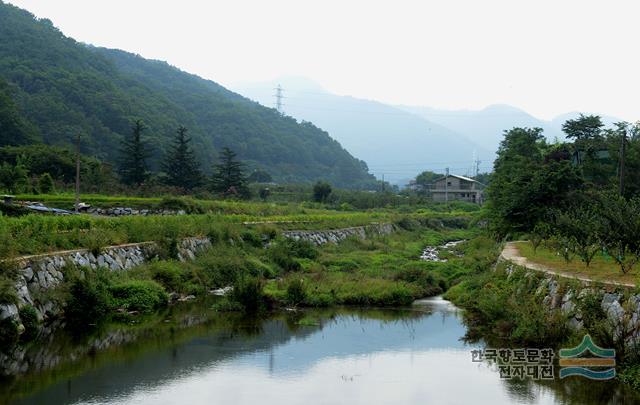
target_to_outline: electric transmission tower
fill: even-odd
[[[276,92],[274,96],[275,96],[276,102],[275,104],[277,111],[283,114],[283,104],[282,99],[284,98],[283,94],[283,90],[280,84],[278,84],[278,85],[275,89]]]
[[[475,178],[479,173],[479,167],[481,162],[478,157],[477,154],[476,150],[474,150],[473,155],[473,160],[472,173],[474,174],[471,176]]]

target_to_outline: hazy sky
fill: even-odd
[[[637,23],[640,1],[509,0],[368,1],[340,0],[263,0],[195,1],[121,0],[99,1],[77,0],[10,0],[12,4],[28,9],[39,17],[49,18],[67,35],[83,42],[135,52],[145,57],[164,60],[183,69],[228,86],[240,82],[270,80],[283,75],[297,75],[312,78],[331,92],[399,104],[429,105],[434,107],[479,109],[494,103],[514,104],[541,118],[576,110],[610,114],[629,120],[640,119],[638,96],[640,92],[640,34]]]

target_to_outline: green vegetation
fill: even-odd
[[[274,224],[283,229],[332,229],[394,221],[404,215],[389,209],[369,212],[333,211],[303,204],[279,204],[226,201],[196,200],[190,198],[154,199],[87,196],[82,200],[102,205],[129,206],[147,206],[151,202],[153,206],[172,209],[182,209],[193,214],[176,216],[154,216],[96,217],[87,215],[71,216],[46,216],[35,214],[18,217],[0,216],[0,258],[84,247],[93,249],[118,244],[181,238],[191,236],[206,235],[238,225],[258,227],[263,225]],[[469,223],[472,213],[461,211],[438,213],[427,210],[417,210],[414,214],[405,215],[435,226],[462,226]],[[73,196],[42,196],[42,201],[67,208],[72,206]],[[19,196],[26,199],[32,196]]]
[[[543,296],[536,295],[540,275],[526,276],[523,270],[514,271],[510,276],[502,264],[496,271],[479,273],[454,286],[445,294],[445,298],[464,308],[466,321],[469,328],[468,337],[473,340],[481,337],[494,342],[539,347],[555,347],[564,341],[570,332],[567,325],[568,318],[559,311],[548,311],[542,303]]]
[[[329,183],[320,181],[314,185],[313,190],[313,197],[314,201],[322,203],[327,202],[332,191],[332,189]]]
[[[248,181],[244,173],[244,165],[236,159],[236,154],[225,146],[220,154],[219,158],[220,162],[214,166],[214,172],[211,187],[212,191],[221,195],[230,196],[237,196],[245,198],[250,197],[250,192],[247,186]],[[265,178],[269,175],[265,175],[259,176],[257,170],[254,174],[256,178],[259,177]],[[261,196],[262,200],[266,200],[266,197]]]
[[[195,154],[191,145],[192,140],[187,134],[187,129],[183,126],[179,126],[177,130],[176,135],[163,164],[164,175],[167,177],[162,180],[169,185],[185,191],[191,191],[202,184],[203,180],[203,176],[200,170],[199,165],[195,159]]]
[[[146,127],[141,120],[137,120],[133,123],[131,138],[125,138],[122,142],[122,148],[120,158],[120,171],[121,181],[125,184],[139,186],[143,184],[148,178],[150,174],[147,165],[146,161],[149,157],[150,153],[145,144],[142,138],[142,134]]]
[[[305,223],[325,230],[327,226],[366,225],[374,218],[396,223],[399,231],[387,236],[369,236],[368,240],[350,239],[337,245],[329,244],[317,247],[308,242],[280,237],[279,230],[298,223],[263,223],[244,225],[230,216],[204,214],[177,216],[98,218],[85,216],[55,217],[29,215],[18,218],[0,217],[5,231],[4,249],[39,252],[47,250],[83,246],[98,251],[108,244],[152,240],[159,241],[158,258],[125,272],[113,272],[108,270],[68,267],[63,270],[65,280],[58,288],[41,293],[40,300],[51,300],[63,309],[68,326],[77,331],[98,327],[107,320],[129,321],[131,317],[154,313],[180,297],[206,297],[212,289],[233,286],[233,291],[215,304],[214,309],[221,311],[238,310],[254,312],[284,305],[305,306],[355,305],[376,306],[409,305],[414,299],[441,293],[476,268],[469,264],[477,259],[470,253],[467,259],[451,254],[447,263],[427,263],[418,258],[425,245],[436,245],[452,240],[472,238],[478,231],[466,228],[470,221],[469,217],[439,216],[435,213],[406,215],[386,213],[333,213],[327,210],[321,214],[299,216],[308,220],[316,217],[318,223]],[[183,236],[207,235],[214,246],[188,263],[177,261],[177,240]],[[1,271],[0,297],[6,302],[16,302],[14,283],[15,272],[8,268]],[[37,336],[38,325],[31,315],[28,307],[23,307],[27,321],[25,339]],[[6,324],[6,341],[16,341],[18,334],[12,332],[14,324]],[[473,253],[477,251],[477,240],[467,243]],[[299,218],[293,214],[282,218]]]
[[[505,132],[495,163],[495,171],[488,189],[487,216],[490,230],[499,238],[528,234],[535,249],[543,242],[561,255],[568,264],[576,256],[589,268],[594,257],[602,251],[615,261],[623,274],[629,273],[640,259],[640,192],[633,168],[640,165],[640,136],[640,126],[622,122],[606,129],[599,116],[581,116],[574,120],[568,120],[563,127],[569,141],[552,145],[547,144],[540,129],[515,128]],[[623,165],[622,152],[626,157]]]
[[[530,242],[518,242],[516,245],[520,255],[528,259],[530,262],[540,264],[548,268],[574,276],[579,277],[587,278],[598,281],[610,281],[633,284],[637,282],[639,269],[635,268],[626,273],[618,272],[618,265],[613,258],[600,250],[593,257],[588,267],[584,261],[573,259],[567,262],[557,250],[556,246],[545,243],[536,249]]]
[[[20,145],[42,142],[48,145],[65,146],[73,145],[76,134],[82,134],[81,151],[110,164],[117,163],[123,138],[129,135],[133,121],[140,119],[148,126],[146,134],[154,146],[147,162],[151,171],[157,172],[170,147],[176,127],[183,126],[189,129],[197,165],[208,171],[213,157],[225,146],[232,148],[251,169],[267,170],[276,182],[309,182],[324,178],[339,186],[356,188],[373,186],[376,182],[365,163],[353,157],[325,132],[308,122],[300,122],[242,97],[213,82],[181,71],[165,62],[153,61],[122,51],[91,47],[66,37],[46,19],[37,19],[29,13],[6,3],[0,3],[0,36],[4,39],[0,45],[0,104],[0,145]]]
[[[317,255],[290,249],[293,257],[299,264],[299,269],[295,266],[286,266],[282,268],[295,268],[280,279],[267,282],[265,293],[275,301],[290,305],[321,306],[341,305],[390,306],[407,305],[417,298],[439,294],[475,268],[467,265],[470,259],[460,258],[453,255],[448,262],[426,262],[418,259],[425,245],[437,245],[447,241],[468,238],[473,235],[475,231],[465,230],[433,230],[423,227],[421,229],[410,231],[403,230],[386,237],[363,240],[357,239],[349,239],[337,245],[322,246]]]

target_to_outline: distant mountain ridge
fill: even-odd
[[[562,141],[565,137],[562,131],[562,125],[566,120],[578,118],[579,113],[575,112],[559,115],[549,122],[535,117],[525,111],[513,106],[501,104],[494,104],[480,110],[442,110],[429,107],[413,106],[398,106],[403,110],[417,114],[424,118],[449,128],[482,145],[486,148],[495,151],[503,137],[504,131],[516,127],[537,127],[542,128],[547,139],[553,142],[556,138]],[[600,115],[607,126],[622,120],[614,117]]]
[[[17,110],[26,123],[14,128],[37,128],[27,138],[13,140],[9,143],[27,143],[37,139],[51,145],[70,145],[78,133],[83,134],[82,151],[112,163],[117,161],[122,137],[129,134],[132,121],[141,117],[149,128],[145,135],[153,147],[152,166],[156,170],[179,124],[189,128],[198,159],[205,170],[209,170],[223,146],[231,147],[250,167],[266,169],[279,182],[307,182],[324,179],[343,187],[361,187],[375,183],[365,163],[356,159],[324,131],[309,122],[301,123],[232,92],[216,83],[182,71],[164,62],[149,60],[127,52],[90,46],[66,37],[46,19],[37,19],[28,12],[0,1],[0,110],[4,104],[7,112],[0,117],[14,117]]]
[[[345,96],[340,96],[329,93],[316,83],[307,79],[294,77],[289,77],[269,82],[232,85],[234,90],[266,106],[271,106],[275,104],[274,90],[279,83],[284,87],[284,113],[300,119],[313,122],[325,129],[348,150],[355,156],[366,161],[371,171],[378,177],[396,183],[403,183],[424,170],[444,171],[447,166],[461,174],[470,174],[473,164],[473,156],[492,156],[493,151],[486,148],[462,135],[431,120],[427,120],[415,113],[374,101]]]

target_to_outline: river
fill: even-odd
[[[472,362],[471,350],[482,347],[482,341],[471,345],[463,340],[466,330],[459,311],[448,302],[437,297],[416,302],[411,309],[333,309],[284,312],[257,319],[234,315],[216,315],[205,322],[182,328],[159,326],[136,341],[113,346],[100,353],[90,351],[73,362],[60,364],[47,370],[33,371],[21,378],[7,380],[0,385],[3,401],[30,404],[314,404],[562,404],[637,403],[638,397],[624,386],[615,382],[594,382],[577,377],[547,382],[501,379],[495,366],[484,362]],[[129,336],[120,330],[118,336]]]

